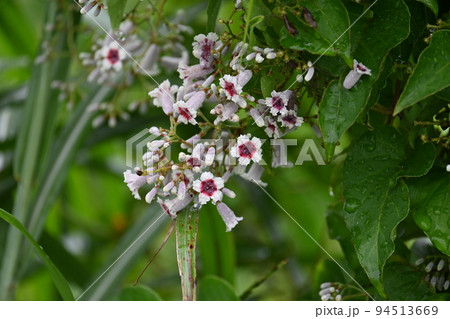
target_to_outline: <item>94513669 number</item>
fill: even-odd
[[[438,314],[438,306],[407,306],[377,306],[375,310],[377,315],[390,315],[394,316],[398,315],[409,316],[414,315],[419,316],[423,315],[428,316],[434,316]]]

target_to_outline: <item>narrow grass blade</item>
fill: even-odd
[[[39,256],[45,264],[50,273],[51,276],[56,287],[64,300],[69,301],[73,301],[74,299],[73,295],[68,283],[64,277],[48,256],[43,249],[34,239],[31,235],[20,222],[12,215],[8,213],[2,209],[0,209],[0,218],[1,218],[20,231],[29,241],[32,245],[35,251]]]

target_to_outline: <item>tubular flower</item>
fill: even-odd
[[[344,80],[343,84],[344,88],[348,90],[352,88],[359,80],[361,76],[365,74],[371,76],[371,70],[365,66],[361,63],[360,63],[356,60],[354,60],[354,62],[353,69],[349,72]]]

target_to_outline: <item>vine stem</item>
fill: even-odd
[[[183,301],[195,301],[197,296],[197,280],[196,257],[196,251],[199,215],[200,215],[198,210],[192,210],[186,209],[178,213],[176,221],[176,247],[179,272],[181,279],[181,284]]]

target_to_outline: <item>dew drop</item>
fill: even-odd
[[[361,206],[361,202],[359,200],[355,199],[348,199],[345,203],[344,210],[349,213],[353,213]]]
[[[419,217],[421,218],[417,218],[418,223],[421,228],[426,231],[428,231],[431,227],[431,219],[430,217],[426,215],[423,215]]]

